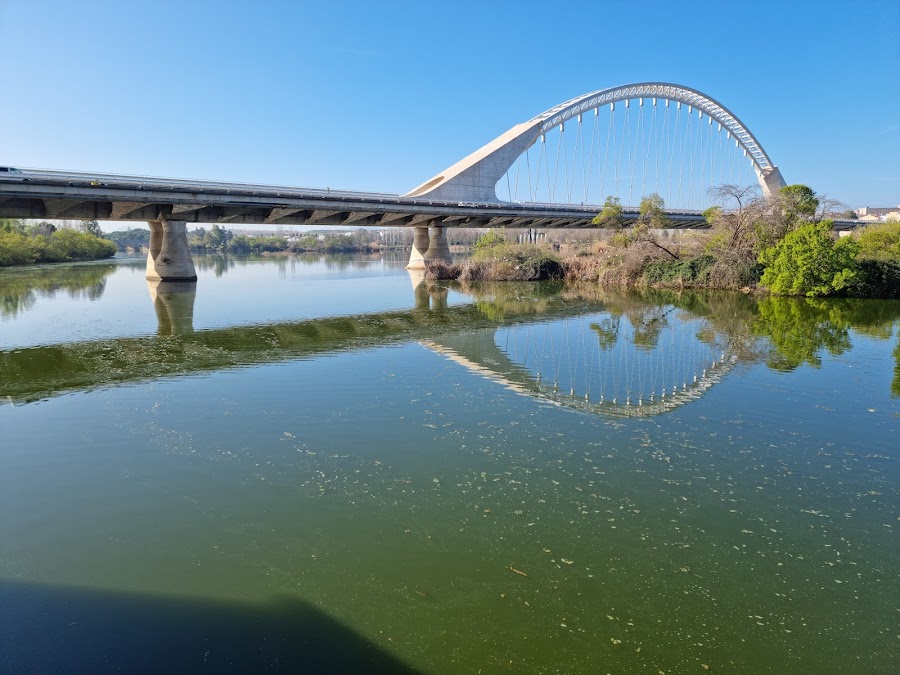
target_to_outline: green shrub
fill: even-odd
[[[0,266],[24,265],[34,263],[36,260],[34,253],[29,245],[29,238],[25,235],[19,232],[7,231],[0,231]]]
[[[803,226],[787,234],[777,245],[764,249],[758,260],[766,266],[760,282],[777,295],[805,295],[809,297],[832,294],[845,289],[856,276],[857,264],[855,260],[859,245],[852,237],[845,237],[835,242],[832,233],[832,221],[827,220]]]
[[[503,233],[493,229],[491,229],[479,237],[474,245],[474,251],[479,252],[486,251],[498,246],[501,246],[507,243],[507,239]]]
[[[867,258],[861,257],[857,260],[858,268],[858,273],[851,286],[850,294],[856,297],[900,299],[900,259],[892,260],[877,258]]]
[[[687,260],[662,260],[648,264],[644,271],[645,282],[650,285],[669,286],[704,286],[708,284],[710,270],[715,262],[715,258],[709,254]]]
[[[114,256],[117,248],[114,242],[85,233],[70,229],[59,229],[47,234],[35,234],[30,236],[19,232],[0,232],[0,266],[53,262],[63,262],[92,260]]]
[[[900,222],[896,221],[887,222],[869,225],[860,230],[857,236],[859,244],[860,255],[867,258],[894,259],[900,261]]]

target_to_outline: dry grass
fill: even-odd
[[[455,280],[460,278],[461,268],[460,264],[449,263],[439,260],[431,260],[426,262],[425,280],[430,281],[434,281]]]

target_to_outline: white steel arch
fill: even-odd
[[[527,151],[543,134],[586,112],[624,100],[639,99],[661,99],[688,105],[718,122],[746,152],[753,165],[763,192],[767,196],[777,192],[785,183],[777,166],[773,163],[756,138],[738,118],[720,103],[699,91],[677,84],[653,82],[624,85],[591,92],[560,104],[529,120],[516,126],[405,195],[409,197],[425,197],[444,200],[498,203],[495,185],[521,154]]]

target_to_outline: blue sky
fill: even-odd
[[[98,171],[398,192],[405,192],[514,125],[574,96],[609,86],[639,81],[670,81],[696,88],[725,104],[753,131],[790,183],[801,182],[851,205],[900,205],[900,1],[715,3],[709,2],[348,2],[243,2],[91,0],[0,0],[0,43],[5,51],[0,76],[0,165]]]

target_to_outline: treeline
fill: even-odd
[[[390,249],[407,249],[412,245],[413,233],[410,228],[388,228],[381,230],[359,228],[349,233],[345,231],[314,233],[238,234],[214,223],[211,227],[200,227],[188,232],[188,242],[192,252],[201,253],[263,254],[268,253],[309,253],[369,252]],[[104,236],[116,243],[121,251],[145,249],[149,247],[150,233],[148,229],[135,228],[108,233]],[[482,231],[458,228],[447,228],[446,233],[450,245],[473,246]]]
[[[75,226],[68,223],[63,226],[58,226],[48,222],[40,222],[29,224],[21,220],[0,219],[0,267],[41,263],[85,261],[112,257],[116,253],[117,247],[115,243],[103,238],[97,221],[84,221]]]
[[[397,248],[407,249],[412,245],[413,235],[409,228],[390,228],[383,230],[359,228],[351,232],[299,233],[288,236],[282,233],[261,235],[237,234],[214,223],[209,229],[201,227],[188,233],[188,244],[194,252],[224,252],[237,254],[264,253],[321,253],[366,252]],[[476,231],[459,229],[447,230],[450,245],[473,245],[479,236]]]

